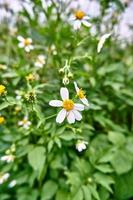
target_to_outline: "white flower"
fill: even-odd
[[[35,66],[39,68],[42,68],[45,63],[45,56],[43,55],[38,55],[37,60],[36,58]]]
[[[2,184],[9,178],[10,174],[8,173],[3,174],[1,175],[0,173],[0,184]]]
[[[26,52],[31,52],[29,51],[34,49],[34,48],[32,44],[32,39],[30,38],[23,38],[22,36],[18,36],[17,38],[19,41],[19,45],[18,43],[19,48],[24,48]]]
[[[106,33],[108,34],[104,34],[103,37],[102,35],[98,43],[97,47],[97,51],[99,54],[105,42],[111,35],[111,33]]]
[[[9,155],[2,156],[0,160],[2,161],[6,161],[8,163],[13,162],[15,158],[15,156],[11,154]]]
[[[75,103],[70,99],[69,98],[69,92],[67,88],[63,87],[60,90],[60,94],[63,101],[57,100],[51,100],[49,103],[50,106],[57,107],[62,107],[62,109],[58,114],[56,118],[56,122],[58,123],[62,123],[63,122],[66,117],[68,122],[68,123],[72,124],[73,122],[74,124],[75,120],[80,121],[82,118],[82,116],[79,111],[83,111],[84,109],[84,105]]]
[[[76,30],[80,29],[81,25],[82,24],[87,27],[90,27],[91,25],[92,24],[88,21],[90,18],[90,17],[86,15],[83,11],[79,10],[78,9],[75,13],[74,17],[72,17],[73,25],[75,30]]]
[[[80,152],[81,152],[86,149],[86,145],[89,143],[86,141],[78,140],[76,144],[76,149]]]
[[[19,126],[23,126],[24,127],[22,128],[29,129],[29,127],[31,124],[31,122],[29,121],[27,116],[25,116],[22,121],[19,121],[18,124]]]
[[[15,186],[17,182],[16,180],[13,180],[9,183],[8,187],[11,188]]]
[[[16,99],[19,100],[22,98],[21,93],[21,91],[17,90],[15,90],[16,95]]]
[[[77,95],[84,105],[89,106],[89,103],[85,95],[85,93],[82,89],[78,87],[76,82],[74,82],[74,84]]]

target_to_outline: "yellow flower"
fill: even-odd
[[[3,124],[5,122],[5,118],[2,116],[0,116],[0,124]]]
[[[35,76],[34,75],[30,73],[30,74],[26,76],[26,80],[28,81],[32,81],[35,80]]]
[[[6,92],[6,87],[4,85],[0,85],[0,96],[5,94]]]

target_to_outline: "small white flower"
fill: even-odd
[[[86,149],[86,145],[89,143],[86,141],[78,140],[76,144],[76,149],[80,152],[81,152]]]
[[[9,155],[2,156],[0,160],[2,161],[6,161],[8,163],[13,162],[15,158],[15,156],[11,154]]]
[[[16,95],[16,99],[19,100],[22,98],[21,93],[21,91],[17,90],[15,91]]]
[[[23,126],[23,128],[28,129],[29,129],[29,128],[31,124],[31,122],[29,121],[27,116],[26,116],[22,119],[24,120],[19,121],[18,124],[19,126]]]
[[[39,68],[42,68],[45,63],[45,56],[43,55],[38,55],[37,60],[36,58],[35,66]]]
[[[89,106],[89,103],[85,95],[85,93],[82,89],[78,87],[76,82],[74,82],[74,84],[77,95],[84,105]]]
[[[0,184],[2,184],[9,178],[10,174],[8,173],[3,174],[1,175],[0,173]]]
[[[58,123],[62,123],[63,122],[66,117],[68,122],[68,123],[72,124],[73,122],[74,124],[75,120],[80,121],[82,118],[82,116],[79,111],[83,111],[84,109],[84,105],[75,103],[70,99],[69,98],[69,92],[67,88],[63,87],[60,90],[60,94],[63,101],[57,100],[51,100],[49,103],[50,106],[57,107],[62,107],[62,109],[58,114],[56,118],[56,122]]]
[[[11,188],[15,186],[17,182],[16,180],[13,180],[9,183],[8,187]]]
[[[74,29],[76,30],[80,29],[80,28],[82,24],[87,27],[90,27],[91,25],[91,23],[87,20],[90,20],[90,17],[86,15],[83,11],[79,10],[78,10],[74,13],[76,14],[72,17],[73,25]]]
[[[17,38],[19,42],[18,46],[20,47],[18,48],[24,48],[26,52],[31,52],[29,51],[34,49],[34,46],[32,44],[32,39],[30,38],[23,38],[22,36],[18,36]]]
[[[102,35],[98,43],[97,47],[97,51],[99,54],[105,42],[111,35],[111,33],[106,33],[108,34],[104,34],[103,37]]]

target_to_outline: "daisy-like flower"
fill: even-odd
[[[72,124],[73,122],[74,124],[75,120],[80,121],[82,118],[82,116],[79,111],[83,111],[84,109],[84,105],[72,102],[74,101],[70,99],[69,98],[69,92],[67,88],[63,87],[60,89],[60,93],[62,100],[63,101],[59,100],[51,100],[49,103],[50,106],[57,107],[62,107],[61,111],[58,114],[56,118],[56,122],[58,123],[62,123],[65,119],[66,117],[68,122],[68,123]]]
[[[36,58],[35,66],[38,68],[42,68],[45,63],[45,56],[43,55],[38,55],[37,60]]]
[[[85,95],[85,91],[84,91],[80,88],[78,87],[76,82],[74,82],[74,84],[77,95],[84,105],[89,106],[89,103]]]
[[[9,178],[10,174],[8,173],[4,173],[6,174],[0,174],[0,184],[2,184]]]
[[[2,161],[6,161],[8,163],[13,162],[15,158],[15,156],[11,154],[9,155],[2,156],[0,160]]]
[[[86,147],[88,143],[87,141],[78,140],[76,144],[76,148],[78,152],[81,152],[86,149]]]
[[[29,128],[31,124],[31,122],[29,121],[27,116],[26,116],[22,119],[24,120],[19,121],[18,124],[19,126],[23,126],[23,128],[28,129],[29,129]]]
[[[18,36],[17,38],[19,42],[18,46],[20,47],[18,48],[24,48],[26,52],[29,52],[34,49],[34,46],[32,44],[32,39],[30,38],[23,38],[22,36]]]
[[[77,10],[75,13],[74,17],[72,18],[73,22],[74,29],[76,30],[80,29],[80,28],[82,24],[87,27],[90,27],[91,25],[91,24],[88,20],[91,18],[85,14],[86,13],[80,10]]]

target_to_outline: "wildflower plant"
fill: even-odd
[[[132,117],[133,97],[132,90],[133,86],[132,81],[133,75],[132,42],[128,43],[119,37],[120,33],[115,31],[118,29],[121,17],[126,9],[125,5],[121,0],[113,1],[95,1],[43,0],[27,1],[11,0],[0,1],[0,17],[3,13],[4,17],[0,18],[0,31],[1,35],[0,48],[0,200],[113,200],[128,200],[133,198],[133,137],[132,133],[133,129]],[[91,15],[94,11],[91,6],[92,2],[99,5],[99,16]],[[19,8],[15,13],[15,6],[19,4]],[[7,11],[8,16],[5,16],[5,11]]]

